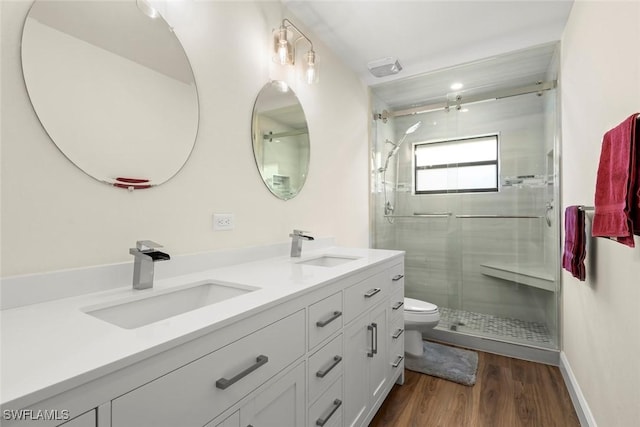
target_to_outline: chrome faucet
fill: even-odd
[[[152,241],[146,240],[136,242],[136,248],[130,248],[129,251],[135,258],[134,262],[133,283],[133,288],[138,290],[151,288],[153,287],[154,269],[154,262],[159,261],[170,260],[169,254],[155,250],[163,246]]]
[[[300,230],[293,230],[293,233],[288,235],[292,238],[291,257],[300,257],[302,248],[302,241],[304,240],[311,241],[315,239],[311,236],[309,236],[302,233],[308,233]]]

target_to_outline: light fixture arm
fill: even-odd
[[[296,26],[292,22],[285,17],[282,22],[281,28],[287,29],[292,28],[300,35],[293,43],[294,47],[294,51],[297,44],[300,40],[304,39],[309,43],[311,52],[314,52],[313,44],[311,40]],[[295,53],[292,58],[293,60],[292,64],[295,64]]]

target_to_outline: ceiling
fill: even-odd
[[[554,80],[557,75],[557,63],[556,59],[557,43],[548,43],[543,45],[491,57],[465,64],[379,84],[372,87],[373,94],[392,110],[435,104],[449,100],[453,105],[457,96],[461,96],[463,100],[470,96],[490,94],[497,90],[517,88],[532,85],[540,81]],[[454,83],[462,83],[464,87],[455,91],[450,87]]]
[[[505,53],[560,40],[574,0],[528,1],[524,0],[483,1],[381,0],[281,0],[297,19],[307,27],[339,56],[366,84],[370,86],[478,60]],[[371,75],[366,67],[368,62],[389,56],[396,57],[404,68],[401,72],[393,76],[378,78]]]

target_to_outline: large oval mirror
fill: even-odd
[[[63,154],[88,175],[114,186],[137,189],[162,184],[176,174],[186,162],[193,148],[198,128],[199,110],[195,80],[185,52],[172,30],[161,16],[152,17],[155,13],[144,0],[122,1],[36,1],[31,8],[25,22],[22,39],[22,61],[24,78],[33,107],[45,130]]]
[[[301,191],[306,179],[309,165],[310,151],[310,143],[307,122],[304,112],[296,95],[284,82],[274,81],[266,84],[259,93],[254,106],[252,122],[252,133],[254,157],[261,176],[268,189],[277,197],[286,200],[293,198]]]

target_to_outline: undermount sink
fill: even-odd
[[[313,258],[303,261],[296,263],[298,264],[327,267],[331,267],[339,265],[359,259],[358,257],[339,256],[331,255],[324,255],[319,257]]]
[[[83,309],[85,313],[125,329],[133,329],[175,316],[257,290],[259,288],[206,281],[195,284],[184,286],[177,290],[173,290],[133,300],[130,299],[105,306],[94,306]]]

